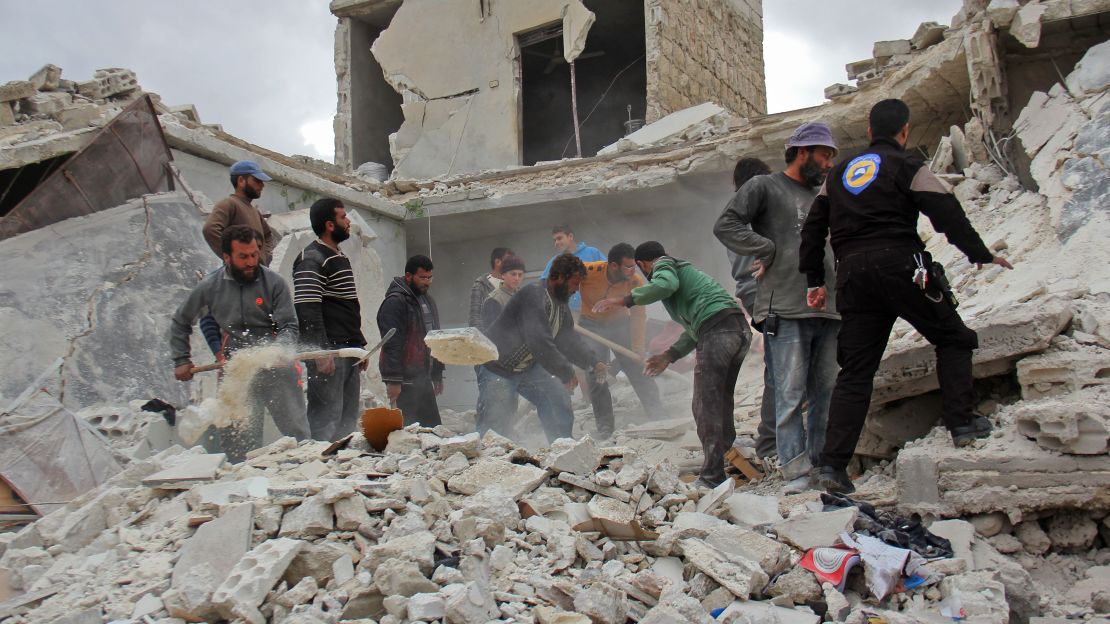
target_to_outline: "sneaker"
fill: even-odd
[[[816,469],[814,477],[815,486],[819,489],[823,489],[831,493],[842,493],[846,494],[854,492],[855,488],[851,480],[844,469],[839,469],[829,466],[821,466]]]
[[[803,475],[785,483],[782,488],[782,494],[785,495],[799,494],[805,491],[812,489],[809,475]]]
[[[955,427],[951,430],[954,446],[958,448],[970,445],[974,440],[988,437],[993,430],[993,425],[985,416],[975,415],[969,424]]]

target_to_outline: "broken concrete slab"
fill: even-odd
[[[742,492],[732,493],[723,501],[728,510],[728,518],[737,525],[750,528],[775,523],[783,519],[779,511],[779,498],[772,496],[764,496]]]
[[[448,489],[463,494],[475,494],[487,488],[500,489],[516,501],[536,488],[547,478],[548,474],[544,469],[530,465],[515,464],[503,460],[490,458],[478,461],[468,469],[450,478],[447,483]]]
[[[402,559],[390,559],[382,562],[373,573],[373,581],[376,588],[385,596],[400,595],[406,597],[421,593],[434,593],[439,591],[439,586],[423,575],[415,562]]]
[[[556,472],[565,472],[577,475],[589,475],[595,472],[600,465],[602,458],[601,454],[591,437],[588,435],[578,439],[568,438],[559,438],[552,442],[543,462],[543,467]]]
[[[723,482],[704,495],[697,501],[696,508],[696,512],[708,514],[712,512],[734,492],[735,488],[735,481],[730,478],[726,478]]]
[[[977,378],[1001,374],[1011,369],[1014,361],[1024,354],[1044,350],[1071,320],[1073,309],[1072,301],[1059,297],[1051,297],[1024,304],[1015,304],[993,314],[970,319],[967,325],[978,333],[979,345],[973,356],[973,373]],[[921,337],[909,343],[901,341],[893,342],[887,349],[875,379],[872,406],[910,396],[914,396],[937,389],[935,348]]]
[[[919,26],[910,40],[913,50],[923,50],[944,40],[944,33],[948,27],[934,22],[923,22]]]
[[[629,603],[626,593],[605,582],[596,582],[575,594],[574,601],[575,611],[587,616],[596,624],[624,624],[628,618]]]
[[[155,487],[161,489],[189,489],[195,484],[214,480],[220,467],[224,464],[226,456],[222,453],[214,454],[186,455],[179,456],[181,461],[173,466],[144,478],[142,484],[149,487]]]
[[[34,84],[29,81],[10,81],[0,86],[0,103],[13,102],[34,96],[37,90]]]
[[[1104,42],[1090,48],[1076,66],[1074,71],[1067,77],[1067,85],[1070,92],[1078,94],[1098,93],[1106,90],[1110,83],[1110,46],[1110,42]]]
[[[1037,48],[1040,42],[1041,30],[1041,19],[1047,10],[1047,7],[1039,2],[1030,2],[1019,9],[1014,16],[1009,27],[1009,33],[1027,48]]]
[[[253,624],[265,624],[266,619],[258,610],[269,591],[281,577],[290,563],[305,543],[301,541],[287,538],[279,538],[262,542],[245,555],[234,567],[227,578],[218,588],[212,596],[212,603],[221,614],[228,619],[241,618]]]
[[[711,102],[706,102],[670,114],[622,138],[615,143],[603,148],[598,152],[599,157],[651,146],[660,146],[691,141],[727,132],[731,114],[719,105]]]
[[[773,525],[773,529],[780,539],[804,552],[812,548],[831,546],[836,543],[841,532],[851,531],[858,514],[858,509],[854,507],[846,507],[834,511],[806,513],[791,517]]]
[[[393,559],[402,559],[415,562],[420,568],[421,572],[427,575],[432,573],[433,561],[433,553],[435,549],[436,536],[429,531],[419,531],[410,534],[395,538],[370,548],[360,562],[358,567],[373,572],[385,561]]]
[[[1052,347],[1046,352],[1021,359],[1017,364],[1018,380],[1022,387],[1022,398],[1027,400],[1056,395],[1077,393],[1081,390],[1098,386],[1106,386],[1110,389],[1110,350],[1095,346],[1070,344]]]
[[[243,500],[255,498],[263,498],[268,495],[269,479],[262,477],[250,477],[245,479],[211,483],[192,487],[186,495],[192,509],[203,509],[211,507],[218,507],[237,500]]]
[[[407,608],[406,615],[410,620],[428,622],[439,620],[445,617],[446,613],[446,604],[444,598],[438,594],[438,585],[435,592],[423,593],[419,593],[411,595],[407,603]]]
[[[725,552],[697,538],[686,538],[678,542],[687,561],[699,570],[713,579],[733,593],[737,598],[746,599],[753,593],[761,590],[769,579],[758,564],[738,554]]]
[[[791,561],[791,551],[788,546],[755,531],[726,523],[709,529],[702,539],[708,544],[724,552],[740,556],[747,560],[754,562],[770,577],[774,577],[789,568]]]
[[[332,506],[324,502],[322,497],[318,495],[306,498],[296,507],[286,512],[283,517],[279,534],[283,537],[312,537],[326,534],[334,529],[334,520]]]
[[[1104,387],[1090,389],[1065,396],[1052,397],[1034,401],[1023,401],[1011,411],[1018,430],[1022,435],[1036,440],[1039,445],[1047,449],[1077,455],[1104,455],[1110,447],[1110,389]]]
[[[461,624],[484,624],[497,617],[500,613],[497,604],[488,588],[484,584],[477,582],[469,582],[464,585],[460,584],[449,585],[440,591],[446,595],[445,609],[446,621]]]
[[[667,440],[681,436],[693,426],[692,418],[674,418],[625,427],[624,432],[631,437]]]
[[[498,358],[497,346],[476,328],[469,327],[429,331],[425,337],[425,343],[429,348],[433,357],[444,364],[474,366],[489,362]]]
[[[171,591],[164,596],[166,607],[171,616],[184,618],[190,621],[201,621],[215,614],[211,604],[211,595],[228,577],[231,571],[249,550],[253,525],[253,505],[249,503],[230,506],[221,517],[200,526],[194,534],[182,546],[170,580]]]
[[[336,519],[336,527],[340,530],[355,530],[361,525],[370,521],[370,518],[365,505],[365,498],[359,495],[349,497],[340,499],[333,503],[333,507]]]

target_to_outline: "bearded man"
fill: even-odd
[[[259,233],[247,226],[234,224],[223,231],[221,238],[224,266],[205,277],[192,291],[173,315],[169,337],[175,378],[183,382],[193,378],[190,350],[190,337],[193,325],[204,315],[211,315],[221,327],[223,352],[232,358],[239,349],[277,343],[295,346],[299,335],[297,318],[289,288],[281,276],[260,264]],[[229,428],[221,433],[224,451],[232,461],[241,461],[249,451],[262,445],[263,409],[268,410],[281,434],[301,440],[309,436],[303,395],[298,384],[299,374],[291,364],[260,370],[251,383],[250,394],[252,406],[246,426]]]
[[[338,199],[324,198],[314,203],[309,210],[310,223],[318,239],[308,245],[293,262],[294,303],[300,324],[301,342],[310,348],[325,350],[365,346],[367,342],[362,332],[360,308],[351,261],[340,249],[340,243],[350,238],[350,222],[343,204]],[[360,373],[366,369],[369,362],[346,358],[325,357],[308,363],[308,419],[313,439],[334,441],[350,433],[355,429],[359,415]]]
[[[753,178],[737,192],[715,224],[714,233],[727,248],[738,255],[754,257],[757,292],[752,312],[752,324],[762,330],[770,351],[775,400],[775,436],[779,462],[786,483],[782,491],[787,495],[810,488],[810,473],[823,448],[830,399],[837,372],[836,340],[841,318],[835,311],[834,293],[830,291],[828,305],[821,309],[808,307],[805,276],[799,273],[800,229],[838,151],[829,126],[813,121],[797,128],[786,144],[785,159],[787,166],[783,172]],[[826,256],[828,275],[833,273],[831,250]]]
[[[498,349],[499,358],[479,368],[479,402],[485,407],[476,426],[481,434],[490,429],[504,435],[509,434],[517,394],[535,405],[540,421],[549,441],[572,436],[573,416],[569,392],[578,385],[573,366],[586,369],[598,379],[604,379],[608,368],[574,330],[574,320],[567,302],[579,289],[586,272],[583,261],[566,252],[553,260],[546,280],[524,286],[508,301],[487,333]]]

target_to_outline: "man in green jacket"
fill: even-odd
[[[650,281],[623,298],[605,298],[594,306],[595,312],[601,313],[617,306],[647,305],[660,300],[672,319],[686,329],[679,339],[663,353],[651,356],[646,360],[644,373],[656,377],[672,363],[697,349],[692,410],[705,458],[697,485],[714,488],[726,479],[724,454],[735,440],[734,411],[734,390],[740,368],[751,342],[750,330],[734,297],[713,279],[687,262],[668,256],[660,242],[651,241],[640,244],[635,251],[635,263]]]

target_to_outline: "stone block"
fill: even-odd
[[[900,54],[909,54],[913,48],[910,40],[900,40],[878,41],[873,44],[873,58],[880,59]]]
[[[944,38],[944,33],[948,28],[935,22],[923,22],[918,27],[914,34],[910,39],[911,45],[914,50],[923,50],[941,42]]]
[[[726,478],[723,482],[704,495],[697,501],[696,510],[699,513],[709,514],[713,511],[733,493],[735,489],[735,480]]]
[[[34,115],[53,115],[72,104],[73,99],[71,94],[63,92],[40,92],[25,98],[20,101],[20,110],[24,113]]]
[[[395,538],[371,547],[360,562],[358,567],[374,573],[379,566],[384,562],[391,559],[403,559],[416,563],[423,574],[432,574],[433,558],[436,536],[429,531],[419,531],[410,534]]]
[[[407,605],[407,616],[410,620],[430,622],[444,618],[446,614],[446,604],[443,598],[437,593],[417,593],[409,598]]]
[[[225,463],[225,456],[222,452],[216,454],[202,454],[198,455],[186,454],[178,456],[180,460],[173,466],[148,476],[141,481],[144,486],[162,489],[190,489],[194,484],[215,480],[218,470]]]
[[[791,550],[788,546],[755,531],[726,523],[709,530],[703,538],[707,544],[724,552],[736,555],[757,563],[769,577],[773,577],[787,569],[791,563]]]
[[[1009,29],[1010,34],[1027,48],[1035,48],[1039,46],[1041,33],[1041,19],[1047,9],[1044,5],[1038,2],[1030,2],[1019,9],[1014,16]]]
[[[290,563],[282,577],[288,585],[295,585],[307,577],[312,577],[321,585],[325,585],[333,576],[337,566],[344,557],[350,556],[344,548],[337,543],[322,541],[318,543],[306,542]]]
[[[1040,446],[1047,449],[1077,455],[1103,455],[1110,449],[1110,389],[1093,389],[1065,396],[1047,398],[1035,401],[1024,401],[1013,408],[1011,413],[1020,433],[1037,441]]]
[[[899,452],[896,462],[898,510],[904,514],[917,513],[951,517],[1004,510],[1011,514],[1070,507],[1085,508],[1110,508],[1110,493],[1104,484],[1110,481],[1110,456],[1063,455],[1047,450],[1008,427],[993,437],[978,443],[974,449],[954,449],[948,436],[931,436],[908,446]]]
[[[250,502],[229,507],[221,517],[201,525],[193,535],[182,546],[171,576],[171,589],[179,591],[166,595],[165,605],[170,615],[193,621],[203,620],[215,615],[212,610],[211,595],[228,577],[231,571],[249,550],[253,525],[253,506]]]
[[[1008,28],[1020,7],[1018,0],[991,0],[987,7],[987,12],[988,16],[995,28],[1000,29]]]
[[[781,540],[804,552],[812,548],[830,546],[835,543],[840,533],[852,530],[859,511],[854,507],[846,507],[835,511],[808,513],[794,516],[775,524],[773,529]]]
[[[245,555],[234,567],[227,578],[213,594],[212,602],[221,615],[230,620],[241,618],[253,624],[265,624],[266,619],[258,610],[269,591],[282,576],[286,569],[303,545],[303,541],[284,538],[279,538],[261,543]]]
[[[78,93],[92,99],[100,99],[107,98],[133,91],[139,87],[136,76],[132,71],[120,68],[97,69],[92,80],[77,83]]]
[[[737,600],[731,604],[716,618],[721,621],[748,622],[775,622],[779,624],[819,624],[822,618],[811,611],[779,607],[769,602]]]
[[[421,593],[437,593],[440,587],[423,575],[415,562],[401,559],[391,559],[383,562],[373,573],[373,584],[383,595],[390,596],[394,595],[409,596]]]
[[[10,81],[0,86],[0,102],[12,102],[29,98],[35,95],[37,90],[32,82],[28,81]]]
[[[760,591],[770,579],[757,563],[741,555],[720,550],[697,538],[686,538],[678,542],[687,562],[733,593],[737,598],[746,599],[754,592]]]
[[[1064,511],[1051,516],[1047,522],[1047,535],[1055,549],[1062,552],[1083,552],[1090,548],[1098,535],[1098,524],[1084,511]]]
[[[446,595],[444,612],[446,621],[455,624],[484,624],[498,617],[500,613],[497,604],[488,588],[478,582],[469,582],[464,585],[460,584],[446,586],[441,592]]]
[[[469,327],[441,330],[434,330],[425,335],[425,343],[429,348],[433,357],[444,364],[473,366],[489,362],[498,358],[498,352],[496,346],[483,334],[477,328]]]
[[[817,601],[822,598],[822,587],[812,572],[800,566],[796,566],[777,578],[767,594],[773,597],[785,597],[795,604],[803,604]]]
[[[1031,520],[1019,523],[1015,528],[1014,534],[1021,543],[1026,552],[1036,555],[1042,555],[1048,552],[1052,544],[1051,540],[1037,521]]]
[[[0,102],[0,128],[6,127],[15,124],[14,112],[11,103],[7,102]]]
[[[35,89],[41,91],[51,91],[59,89],[62,70],[62,68],[51,64],[47,64],[34,73],[28,80],[33,84]]]
[[[572,438],[560,438],[551,443],[551,446],[543,460],[543,467],[556,472],[567,472],[578,475],[591,475],[601,464],[601,453],[592,439],[588,435],[576,440]]]
[[[291,587],[278,597],[276,602],[287,609],[308,603],[316,594],[320,587],[316,584],[316,580],[310,576],[306,576],[297,584]]]
[[[578,592],[574,597],[575,612],[587,615],[594,624],[623,624],[627,621],[629,606],[627,596],[624,592],[604,582],[597,582]]]
[[[862,74],[875,70],[875,61],[872,57],[864,60],[848,63],[845,67],[848,80],[854,80]]]
[[[830,99],[854,93],[858,91],[858,87],[852,85],[840,83],[837,83],[824,88],[824,97]]]
[[[1017,372],[1018,380],[1022,387],[1022,397],[1027,400],[1056,395],[1076,393],[1081,390],[1097,386],[1105,386],[1110,388],[1110,350],[1088,346],[1077,346],[1071,349],[1054,348],[1040,354],[1024,358],[1017,363]]]
[[[462,455],[465,459],[474,459],[478,457],[482,449],[482,445],[481,438],[477,432],[474,432],[460,436],[451,437],[443,440],[439,446],[439,454],[440,458],[448,459],[457,453]]]
[[[312,537],[326,534],[334,529],[334,520],[332,506],[324,502],[321,496],[310,496],[302,501],[300,505],[284,514],[279,533],[281,537]]]
[[[355,530],[362,524],[369,522],[370,518],[365,505],[365,499],[362,495],[356,494],[355,496],[339,499],[333,504],[336,520],[336,527],[341,530]]]
[[[451,490],[462,494],[471,495],[488,488],[495,488],[503,491],[514,500],[518,500],[536,488],[547,478],[548,474],[544,469],[530,465],[514,464],[505,460],[491,458],[479,461],[463,472],[453,476],[448,480],[447,487]]]
[[[1110,85],[1110,41],[1090,47],[1068,77],[1066,82],[1070,92],[1078,94],[1083,94],[1104,92]]]
[[[62,125],[64,130],[74,130],[87,127],[91,125],[104,114],[100,107],[90,102],[81,102],[65,108],[52,115]]]

